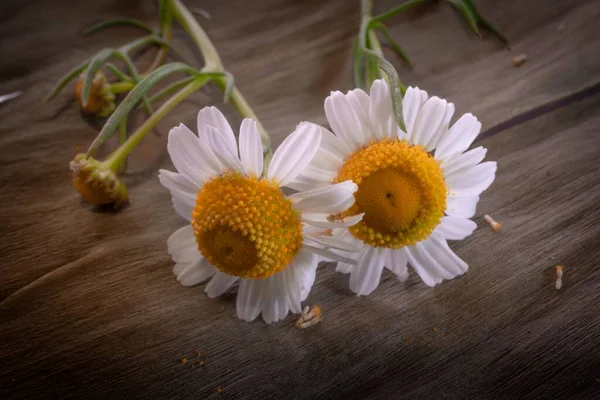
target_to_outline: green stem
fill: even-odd
[[[376,32],[372,29],[370,29],[372,21],[374,20],[372,16],[372,10],[373,0],[362,0],[361,4],[362,12],[362,22],[367,28],[367,47],[375,53],[381,57],[383,57],[383,52],[381,44],[377,36]],[[389,81],[386,74],[379,68],[378,71],[378,77],[385,79],[389,86]],[[372,82],[368,82],[366,87],[370,87]]]
[[[119,144],[122,145],[126,142],[127,138],[127,117],[121,121],[121,122],[119,126]],[[119,165],[118,169],[120,174],[121,174],[125,173],[127,160],[125,158],[122,163]]]
[[[148,74],[163,64],[166,59],[169,48],[161,46],[158,51],[152,63],[145,72],[145,74]],[[172,43],[172,26],[171,17],[168,13],[165,24],[162,28],[161,36],[164,41],[168,43]],[[167,14],[168,10],[167,8]]]
[[[372,22],[372,0],[361,0],[361,9],[362,15],[359,36],[359,49],[363,56],[367,59],[378,63],[379,68],[383,73],[388,84],[393,103],[396,119],[401,129],[405,130],[402,111],[402,86],[397,72],[393,66],[383,55],[381,50],[381,46],[375,34],[373,41],[369,42],[371,32],[373,27]],[[379,50],[378,52],[374,51],[372,47]]]
[[[193,39],[205,60],[205,66],[202,71],[211,72],[223,72],[225,71],[218,53],[212,42],[206,33],[190,11],[182,4],[180,0],[167,0],[173,16]],[[263,145],[263,149],[265,156],[271,152],[271,142],[270,137],[260,122],[260,121],[240,91],[235,86],[229,99],[238,112],[244,117],[251,118],[257,121]],[[225,78],[215,78],[215,83],[223,90],[225,90],[226,84]]]
[[[209,37],[188,9],[182,4],[180,0],[169,0],[169,7],[172,12],[174,18],[181,24],[184,29],[192,38],[198,47],[205,60],[205,69],[212,71],[222,71],[223,67],[218,53]]]
[[[168,114],[171,110],[210,80],[210,77],[201,77],[193,81],[168,100],[128,138],[126,142],[122,145],[104,161],[105,165],[115,173],[120,166],[131,152],[145,136],[149,132],[155,127],[160,120]]]
[[[109,84],[109,88],[112,93],[117,94],[126,92],[130,91],[134,86],[135,88],[135,83],[131,82],[119,82],[115,83]]]

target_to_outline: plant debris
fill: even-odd
[[[557,290],[560,290],[562,287],[562,279],[564,266],[560,265],[555,266],[556,270],[557,277],[555,286]]]
[[[519,67],[521,66],[525,63],[527,59],[527,55],[525,54],[521,54],[512,58],[512,63],[514,67]]]
[[[491,216],[486,214],[484,217],[485,221],[490,225],[495,232],[500,232],[502,228],[502,225],[498,222],[494,220]]]
[[[311,308],[307,306],[303,309],[302,315],[295,325],[297,329],[303,329],[311,326],[316,324],[322,320],[322,316],[321,307],[316,305]]]

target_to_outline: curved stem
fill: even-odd
[[[131,90],[135,85],[135,83],[131,82],[115,82],[117,83],[113,83],[109,84],[110,91],[115,94],[117,94],[127,92]]]
[[[169,48],[165,47],[160,47],[152,63],[144,73],[147,74],[151,72],[155,69],[159,67],[166,59]],[[161,36],[164,41],[170,43],[172,42],[172,23],[170,13],[167,17],[167,20],[165,24],[162,28],[162,34]],[[168,13],[168,7],[166,11]]]
[[[205,66],[202,71],[213,72],[223,72],[225,71],[218,53],[212,42],[190,11],[182,4],[180,0],[167,0],[174,18],[179,22],[192,38],[198,47],[205,60]],[[239,113],[244,117],[251,118],[257,121],[263,144],[263,151],[266,156],[271,150],[271,142],[270,137],[260,122],[260,121],[240,91],[235,86],[230,97],[230,101]],[[215,78],[215,83],[224,91],[226,87],[226,81],[224,77],[222,78]]]
[[[372,10],[372,0],[361,0],[361,10],[362,14],[361,25],[359,35],[359,50],[368,61],[370,60],[376,62],[387,79],[394,108],[396,119],[401,129],[405,130],[402,109],[402,85],[397,72],[393,66],[383,55],[381,50],[381,46],[376,35],[370,36],[373,27]],[[379,51],[373,51],[372,46]]]
[[[198,47],[205,60],[205,69],[216,71],[220,71],[223,69],[219,54],[208,36],[189,10],[182,4],[180,0],[169,0],[170,9],[173,14],[173,16],[182,26],[194,41]]]

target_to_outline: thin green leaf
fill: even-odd
[[[112,56],[115,50],[111,49],[103,49],[97,53],[87,66],[84,76],[83,90],[82,91],[81,99],[83,106],[87,106],[88,103],[92,85],[97,72],[100,70],[108,58]]]
[[[222,72],[199,72],[194,75],[198,77],[202,76],[214,78],[226,78],[224,79],[215,79],[215,83],[223,90],[224,94],[224,102],[228,102],[230,98],[235,87],[234,83],[234,76],[227,71]]]
[[[395,117],[401,129],[405,130],[405,126],[403,118],[402,107],[402,85],[397,72],[391,63],[381,56],[367,47],[367,38],[369,30],[372,28],[372,21],[364,20],[362,21],[359,36],[359,50],[368,61],[370,60],[378,63],[380,69],[384,72],[387,77],[394,108]]]
[[[112,136],[118,128],[121,122],[133,108],[155,84],[170,75],[180,72],[186,72],[195,71],[190,67],[182,63],[177,62],[164,65],[156,69],[134,87],[111,115],[94,141],[88,150],[87,155],[94,154],[96,150]]]
[[[394,50],[398,56],[400,58],[406,63],[409,69],[412,69],[412,62],[408,56],[401,48],[391,35],[388,30],[386,26],[382,24],[378,24],[377,27],[382,33],[386,39],[388,43]]]
[[[122,50],[108,49],[104,49],[99,52],[96,55],[89,63],[85,72],[84,81],[81,99],[83,105],[86,106],[88,102],[93,81],[96,74],[99,71],[109,58],[113,57],[117,57],[123,60],[126,64],[132,76],[135,83],[138,83],[141,79],[137,70],[134,64],[128,56]],[[150,113],[152,113],[152,109],[148,101],[144,96],[143,100],[146,110]]]
[[[463,0],[468,4],[472,11],[475,15],[477,19],[479,24],[480,24],[488,31],[494,35],[505,44],[508,44],[508,39],[500,32],[480,14],[476,6],[472,0]]]
[[[494,35],[505,44],[508,45],[509,43],[508,38],[505,36],[486,20],[480,16],[479,17],[479,23],[488,31]]]
[[[161,34],[163,28],[166,24],[170,23],[170,17],[169,13],[168,0],[161,0],[159,6],[159,18],[161,29]]]
[[[162,47],[164,47],[171,51],[178,57],[182,60],[189,64],[181,52],[171,45],[172,44],[159,37],[155,35],[148,35],[148,36],[135,40],[125,45],[120,48],[123,52],[128,53],[140,47],[150,44],[156,44]]]
[[[235,86],[235,80],[233,74],[227,71],[224,71],[223,74],[226,78],[227,79],[227,83],[226,87],[224,91],[224,102],[228,102],[231,95]]]
[[[103,22],[96,25],[84,32],[84,36],[87,36],[109,27],[118,26],[131,26],[136,27],[149,33],[153,33],[153,29],[144,23],[140,21],[135,19],[119,18]]]
[[[464,0],[447,0],[452,4],[456,10],[462,14],[470,28],[479,36],[481,36],[480,32],[477,25],[477,17],[476,13],[472,10],[471,6]]]
[[[189,77],[177,81],[158,92],[150,97],[149,100],[152,103],[169,94],[179,89],[180,88],[185,86],[195,79],[195,77]]]
[[[403,11],[426,2],[428,2],[431,0],[410,0],[381,14],[376,16],[371,19],[372,25],[383,21],[386,19],[398,14]]]
[[[116,67],[114,64],[107,62],[105,66],[113,75],[122,81],[129,82],[133,82],[133,81],[132,77],[126,74]]]
[[[81,72],[85,70],[89,62],[87,61],[75,68],[70,71],[60,79],[54,87],[43,100],[44,103],[48,102],[54,98],[68,83],[78,76]]]

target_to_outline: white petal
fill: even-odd
[[[171,195],[194,202],[196,198],[199,189],[186,178],[183,175],[166,170],[160,168],[159,173],[159,182],[170,191]]]
[[[287,307],[291,310],[292,313],[301,313],[301,283],[297,280],[297,275],[294,270],[296,268],[293,262],[282,271],[278,273],[281,274],[281,280],[284,286],[284,291],[286,298]]]
[[[448,131],[449,124],[455,110],[454,103],[449,103],[443,100],[446,104],[445,112],[441,122],[438,128],[433,133],[425,145],[426,148],[429,152],[437,147],[441,139]]]
[[[324,214],[312,214],[308,213],[306,214],[302,214],[301,221],[309,225],[320,228],[327,229],[334,229],[354,226],[356,224],[362,220],[364,213],[358,214],[353,216],[347,217],[342,221],[337,221],[331,222],[326,219]],[[322,218],[318,218],[318,216]]]
[[[242,122],[240,129],[239,145],[240,149],[240,158],[242,163],[245,167],[248,174],[260,177],[263,169],[263,152],[262,143],[259,132],[257,122],[249,118],[245,118]]]
[[[323,257],[328,260],[342,262],[350,264],[356,264],[356,260],[337,253],[333,251],[319,247],[304,243],[303,246],[304,249],[316,255]]]
[[[314,124],[300,124],[296,130],[283,141],[274,154],[268,169],[268,179],[274,179],[280,186],[284,186],[292,182],[305,168],[312,160],[319,148],[321,140],[321,130],[317,128]]]
[[[436,274],[431,271],[431,267],[428,263],[428,260],[422,257],[422,254],[417,250],[416,246],[412,246],[405,249],[408,258],[408,262],[421,278],[426,285],[430,287],[434,286],[442,281],[442,277]]]
[[[309,241],[313,241],[319,244],[325,246],[332,249],[335,249],[347,252],[356,252],[360,251],[363,247],[358,247],[353,245],[353,244],[336,237],[319,234],[311,234],[305,236],[305,240],[308,240],[308,244],[315,245]]]
[[[420,110],[411,133],[409,131],[409,140],[412,145],[421,145],[430,150],[427,146],[435,137],[441,129],[448,128],[443,124],[448,122],[450,118],[446,121],[447,113],[450,107],[451,111],[453,111],[454,107],[449,105],[446,101],[434,96],[427,101]]]
[[[236,276],[232,276],[219,271],[217,271],[214,276],[206,286],[205,291],[209,298],[214,298],[219,296],[226,292],[238,279]]]
[[[172,200],[173,206],[177,214],[188,221],[192,221],[192,212],[195,207],[195,202],[179,197],[172,196]]]
[[[435,158],[439,160],[443,160],[455,154],[461,153],[468,149],[479,133],[481,128],[481,123],[471,114],[469,113],[462,116],[450,129],[447,134],[442,137],[438,146],[435,152]]]
[[[453,252],[448,245],[445,239],[436,233],[433,233],[426,241],[422,242],[424,247],[439,263],[446,272],[450,279],[463,274],[468,270],[468,265]]]
[[[348,99],[341,92],[336,91],[326,98],[325,103],[325,111],[327,119],[334,133],[346,143],[350,151],[354,151],[364,145],[365,141],[359,120],[354,111]]]
[[[167,240],[168,253],[172,255],[173,254],[181,250],[185,249],[189,247],[196,247],[196,242],[192,225],[187,225],[175,231]]]
[[[373,83],[370,90],[370,97],[369,114],[371,127],[375,137],[367,139],[382,139],[386,138],[395,139],[397,132],[397,125],[391,97],[388,86],[385,81],[381,79],[377,79]]]
[[[366,92],[361,89],[355,89],[348,92],[346,96],[353,110],[359,121],[360,125],[360,129],[363,134],[363,138],[370,137],[372,136],[371,131],[371,126],[369,118],[370,100],[369,96]]]
[[[354,204],[354,198],[353,194],[359,187],[353,182],[348,180],[337,184],[308,191],[300,192],[289,196],[290,200],[294,203],[294,208],[304,213],[317,213],[336,214],[344,211]]]
[[[199,136],[204,131],[207,126],[215,128],[223,139],[230,152],[237,155],[237,146],[234,134],[229,123],[221,112],[213,106],[203,108],[198,114],[197,120]]]
[[[198,261],[186,263],[177,263],[173,270],[179,282],[184,286],[192,286],[201,283],[215,274],[216,269],[210,265],[206,259],[202,259]]]
[[[350,149],[342,139],[323,127],[314,124],[320,131],[322,138],[318,154],[322,158],[328,158],[332,161],[341,165],[346,157],[352,153]],[[311,124],[306,122],[302,124]]]
[[[446,179],[446,182],[452,195],[458,197],[474,196],[478,195],[489,187],[495,178],[496,167],[496,162],[484,162],[474,167],[466,169],[462,169],[459,173],[456,173]]]
[[[448,196],[446,205],[447,207],[446,213],[449,215],[459,217],[466,218],[470,218],[474,216],[476,211],[476,207],[479,200],[479,196],[462,197]]]
[[[179,263],[193,262],[201,260],[203,258],[200,252],[196,247],[195,242],[186,247],[183,247],[176,251],[171,253],[171,257],[174,262]]]
[[[376,247],[370,247],[362,253],[362,256],[356,267],[352,269],[349,283],[350,289],[358,295],[368,295],[376,289],[380,281],[382,271],[384,267],[385,261],[382,250]]]
[[[230,171],[239,172],[243,174],[246,172],[244,166],[237,155],[237,149],[232,151],[221,134],[214,127],[207,126],[205,130],[209,143],[214,154],[221,163]]]
[[[201,187],[203,182],[211,176],[212,169],[203,164],[202,155],[204,154],[204,150],[197,136],[192,133],[185,125],[181,124],[171,129],[168,136],[167,150],[174,165],[178,172],[184,176],[189,181],[197,187]]]
[[[406,91],[405,95],[403,98],[403,118],[409,137],[412,132],[419,112],[421,108],[425,103],[428,99],[428,95],[426,91],[422,91],[417,87],[409,87]]]
[[[436,247],[434,247],[435,240],[432,235],[429,239],[418,243],[414,246],[419,253],[425,265],[430,271],[434,275],[442,279],[450,279],[455,276],[446,268],[442,264],[439,255],[437,254]]]
[[[336,271],[342,273],[346,274],[351,272],[352,269],[356,267],[356,265],[342,262],[338,262],[337,264]]]
[[[279,272],[271,277],[273,279],[272,290],[273,313],[271,318],[273,322],[279,321],[285,318],[289,314],[289,309],[287,299],[286,286],[283,277],[285,276]]]
[[[435,232],[440,234],[444,239],[449,240],[461,240],[471,235],[478,225],[469,219],[457,217],[450,216],[442,217],[441,223],[435,228]]]
[[[264,286],[261,279],[241,279],[236,301],[236,309],[238,318],[247,321],[252,321],[260,314],[263,300],[261,291]]]
[[[408,280],[407,257],[406,252],[404,248],[396,250],[394,249],[388,249],[386,263],[386,267],[395,274],[398,280],[402,282]]]
[[[451,251],[446,242],[440,235],[434,233],[426,240],[408,248],[407,249],[408,260],[423,280],[426,285],[432,287],[439,283],[444,279],[451,279],[464,273],[468,267],[466,263],[459,258]]]
[[[482,161],[487,153],[486,149],[482,147],[479,147],[463,153],[459,153],[442,161],[441,166],[445,177],[447,178],[456,173],[461,173],[463,169],[473,167]]]
[[[315,180],[311,178],[306,178],[301,176],[297,176],[294,182],[288,183],[287,186],[288,187],[295,190],[310,190],[316,188],[324,187],[330,185],[332,181],[321,181]]]
[[[299,294],[300,296],[300,301],[306,300],[314,283],[316,275],[316,270],[319,262],[316,255],[303,247],[294,258],[292,262],[293,264],[294,278],[299,286],[300,290]],[[293,312],[301,312],[300,305],[298,302],[298,311]],[[294,309],[290,304],[290,309]]]
[[[268,288],[268,295],[263,297],[262,314],[263,320],[268,324],[279,321],[287,316],[288,311],[286,294],[283,289],[284,288],[280,278],[280,274],[276,274],[268,278],[262,280],[261,284]]]

